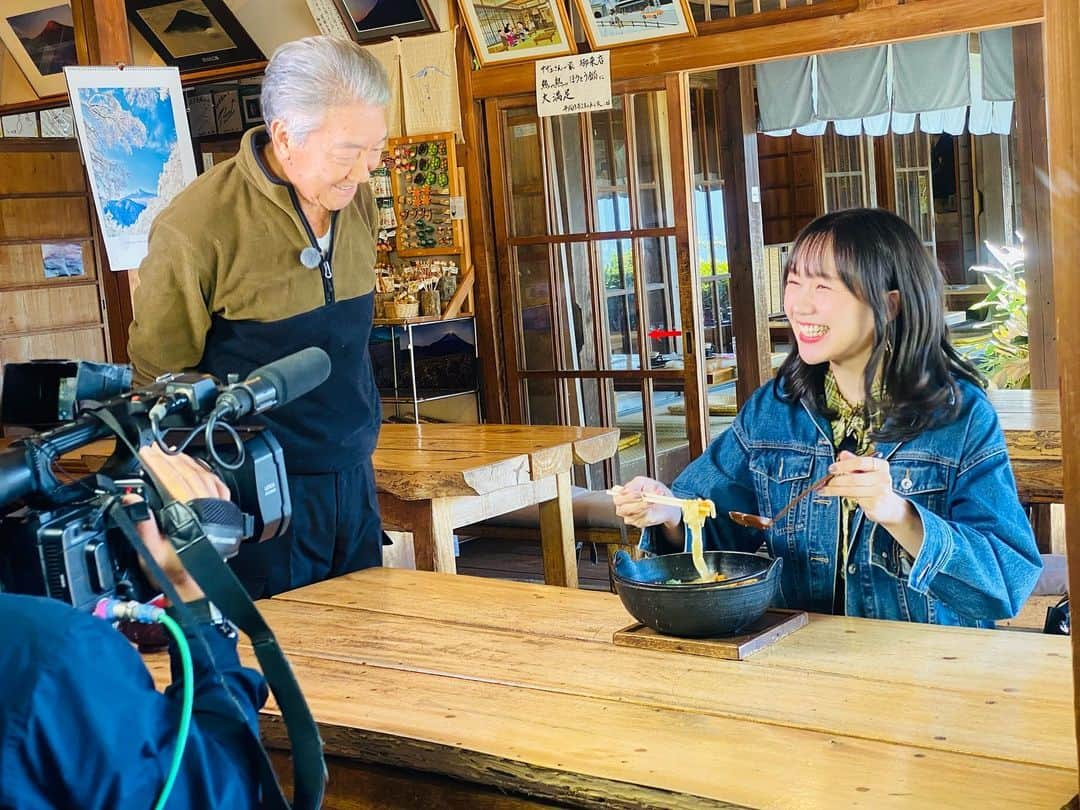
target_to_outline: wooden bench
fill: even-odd
[[[622,521],[616,516],[611,498],[606,492],[572,487],[572,506],[575,540],[606,546],[609,559],[621,545],[635,550],[640,538],[640,530],[633,527],[620,528]],[[479,537],[512,540],[540,540],[540,524],[539,509],[535,506],[529,506],[484,521],[459,528],[455,532],[461,537]]]

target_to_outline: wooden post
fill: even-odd
[[[73,0],[72,5],[78,60],[80,65],[100,65],[131,64],[131,52],[125,8],[123,0]],[[97,246],[102,274],[102,287],[106,302],[106,313],[112,362],[123,363],[128,361],[127,346],[128,330],[132,320],[131,285],[127,270],[112,272],[95,210],[93,217]]]
[[[766,283],[763,252],[763,234],[756,129],[751,68],[743,67],[718,71],[718,101],[720,108],[721,175],[724,182],[724,212],[730,280],[733,331],[736,341],[736,360],[738,372],[736,391],[738,405],[744,403],[755,390],[771,376],[771,351],[767,316]]]
[[[1080,195],[1076,191],[1080,170],[1080,105],[1076,105],[1076,89],[1080,84],[1080,16],[1076,12],[1076,0],[1046,0],[1044,29],[1049,182],[1050,186],[1051,248],[1055,296],[1058,312],[1075,313],[1080,305],[1080,282],[1075,273],[1075,261],[1080,252]],[[1060,386],[1064,490],[1067,494],[1080,491],[1080,375],[1080,365],[1075,356],[1063,352],[1057,357]],[[1080,594],[1080,499],[1065,497],[1067,552],[1070,594]],[[1063,317],[1058,324],[1057,337],[1064,346],[1080,343],[1080,317]],[[1073,654],[1074,714],[1080,703],[1080,632],[1071,636]]]
[[[1050,225],[1050,192],[1043,178],[1047,176],[1047,146],[1046,97],[1043,72],[1042,25],[1036,24],[1014,28],[1013,42],[1016,91],[1017,152],[1020,178],[1021,220],[1019,227],[1024,237],[1025,275],[1027,287],[1031,388],[1055,388],[1058,383]]]
[[[465,170],[468,224],[470,254],[474,263],[475,293],[474,312],[479,355],[486,360],[480,364],[481,394],[485,421],[499,423],[508,422],[509,408],[503,355],[500,346],[499,287],[493,260],[495,254],[492,230],[491,196],[488,190],[488,159],[484,137],[484,116],[481,101],[472,99],[472,52],[467,33],[461,28],[457,33],[456,50],[462,129],[464,141],[460,163]],[[458,25],[460,21],[455,4],[449,3],[450,26]]]
[[[689,458],[695,458],[702,454],[709,440],[707,392],[704,373],[704,354],[702,301],[699,270],[692,260],[691,239],[692,200],[690,184],[692,175],[689,112],[689,78],[687,73],[668,74],[666,86],[673,195],[674,222],[687,223],[687,227],[679,229],[676,238],[676,260],[683,339],[686,418]]]

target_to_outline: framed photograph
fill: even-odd
[[[126,4],[129,20],[168,65],[177,67],[182,72],[219,67],[235,64],[264,60],[264,55],[222,0],[127,0]]]
[[[264,121],[261,108],[261,85],[240,85],[239,90],[239,98],[244,128],[254,126]]]
[[[351,37],[359,43],[386,39],[397,36],[438,31],[437,21],[425,0],[333,0]]]
[[[74,138],[74,124],[73,113],[69,105],[65,107],[41,110],[39,114],[41,127],[41,136],[47,138]]]
[[[229,134],[242,132],[244,128],[239,95],[236,88],[228,88],[223,90],[215,90],[212,94],[215,113],[215,127],[218,134]]]
[[[32,112],[7,115],[0,118],[0,128],[2,128],[3,136],[7,138],[37,138],[39,134],[37,113]]]
[[[466,24],[475,55],[482,66],[572,54],[576,52],[568,17],[559,0],[535,0],[527,5],[515,2],[494,3],[490,0],[458,0],[463,20]]]
[[[185,91],[188,120],[192,137],[199,138],[217,134],[216,123],[212,96],[211,91],[202,88]]]
[[[74,27],[71,5],[65,0],[5,0],[0,5],[0,39],[38,96],[44,97],[62,94],[67,90],[62,69],[77,64]]]
[[[62,277],[80,277],[85,276],[85,270],[83,264],[83,245],[78,242],[63,242],[59,243],[41,243],[44,277],[48,279]]]
[[[111,268],[116,271],[137,268],[146,254],[149,229],[154,218],[197,174],[178,69],[170,67],[70,67],[65,70],[77,134]]]
[[[574,0],[592,50],[600,50],[645,41],[675,37],[696,35],[696,28],[687,0]]]

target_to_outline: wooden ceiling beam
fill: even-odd
[[[675,71],[720,69],[791,57],[949,34],[1040,22],[1044,13],[1042,0],[982,0],[978,4],[966,0],[922,0],[899,5],[877,5],[831,16],[794,20],[762,27],[721,31],[687,38],[615,48],[611,52],[611,74],[613,80],[634,79]],[[535,67],[532,61],[489,67],[474,72],[472,78],[473,99],[478,99],[532,92],[535,88]]]

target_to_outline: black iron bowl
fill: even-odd
[[[662,634],[693,638],[734,636],[759,619],[778,593],[783,559],[770,560],[754,554],[728,551],[704,552],[706,564],[711,572],[725,574],[725,580],[698,584],[666,584],[669,580],[690,581],[698,578],[691,553],[663,555],[636,561],[623,549],[614,558],[614,583],[623,605],[634,618]]]

